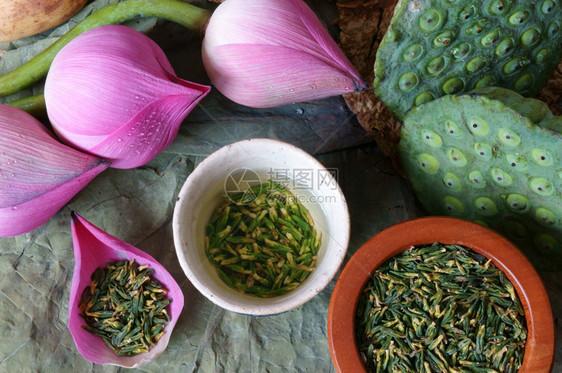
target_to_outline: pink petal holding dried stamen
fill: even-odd
[[[85,359],[97,364],[111,364],[131,368],[139,366],[155,359],[166,349],[172,332],[184,306],[184,297],[180,287],[167,270],[150,255],[131,245],[105,232],[74,212],[71,218],[71,227],[74,247],[75,263],[69,302],[69,317],[68,326],[78,350]],[[92,334],[80,327],[87,324],[80,315],[79,304],[83,290],[91,284],[91,276],[97,267],[104,267],[108,262],[135,259],[139,265],[147,265],[155,270],[153,277],[159,281],[168,291],[168,297],[172,300],[168,308],[170,320],[165,326],[163,336],[148,352],[129,357],[118,355],[105,345],[101,337]]]

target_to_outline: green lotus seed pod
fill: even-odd
[[[456,123],[452,121],[446,121],[445,126],[446,130],[446,134],[447,134],[452,137],[458,138],[462,138],[464,136],[463,135],[460,129]]]
[[[435,31],[440,29],[443,23],[443,19],[444,15],[440,12],[430,8],[418,17],[418,22],[420,29],[426,32]]]
[[[521,195],[517,194],[509,194],[506,201],[508,205],[508,207],[514,211],[519,212],[525,211],[527,208],[529,204],[527,198]]]
[[[456,35],[453,31],[445,31],[441,33],[433,40],[433,42],[434,46],[438,48],[446,47],[447,46],[451,44],[452,44],[455,39]]]
[[[529,189],[533,192],[541,196],[549,196],[553,194],[554,192],[554,187],[552,183],[547,179],[538,177],[539,178],[534,178],[530,180],[529,185]]]
[[[506,77],[511,76],[513,76],[520,71],[529,64],[529,60],[528,59],[524,57],[518,56],[506,62],[503,66],[502,72]]]
[[[420,154],[417,159],[417,163],[419,168],[424,172],[430,174],[434,174],[438,171],[439,167],[439,163],[436,159],[436,158],[428,154]]]
[[[486,60],[482,57],[479,56],[474,58],[468,62],[466,66],[466,70],[470,73],[475,73],[481,70],[483,70],[486,65]]]
[[[498,15],[506,15],[512,6],[511,1],[507,0],[493,0],[489,7],[489,11],[491,14]]]
[[[482,78],[475,83],[475,88],[480,88],[494,86],[496,82],[496,80],[493,76],[489,75],[487,75]]]
[[[562,266],[562,133],[553,129],[561,129],[562,117],[555,117],[545,104],[538,100],[524,97],[504,88],[488,87],[457,95],[446,95],[411,109],[404,118],[399,149],[403,167],[417,197],[428,213],[436,215],[452,215],[484,223],[488,226],[503,233],[521,247],[534,262],[544,268],[549,264]]]
[[[423,47],[419,44],[414,44],[405,49],[403,56],[404,60],[409,61],[415,61],[419,59],[423,53]]]
[[[462,184],[456,175],[451,173],[447,173],[443,178],[443,184],[449,189],[457,192],[462,190]]]
[[[492,168],[490,171],[490,176],[493,182],[497,185],[501,187],[508,187],[512,185],[513,181],[513,180],[509,173],[499,168]]]
[[[500,31],[498,30],[493,30],[493,31],[487,34],[482,38],[480,42],[483,47],[493,47],[497,45],[499,41],[500,35]]]
[[[525,170],[527,166],[527,161],[525,157],[518,154],[507,154],[506,156],[506,160],[512,170],[521,171]]]
[[[556,216],[549,210],[545,208],[541,207],[536,210],[535,215],[536,220],[540,223],[546,225],[551,226],[555,224],[556,224]]]
[[[454,57],[455,59],[460,60],[464,59],[466,56],[470,55],[470,53],[472,49],[471,45],[467,43],[461,43],[451,49],[451,53]]]
[[[422,136],[422,140],[430,146],[433,147],[437,147],[441,146],[442,142],[441,138],[438,134],[433,131],[429,130],[423,130],[421,134]]]
[[[533,97],[542,89],[562,57],[562,2],[558,0],[495,0],[476,2],[465,0],[450,1],[434,0],[398,0],[387,34],[383,38],[378,48],[374,67],[375,77],[373,85],[375,93],[386,106],[400,119],[415,105],[420,105],[420,96],[437,98],[444,95],[467,92],[479,87],[492,86],[508,88],[526,97]],[[393,34],[400,35],[399,41]]]
[[[448,151],[447,155],[450,163],[451,164],[457,167],[464,167],[467,163],[467,159],[460,149],[452,148]]]
[[[547,167],[551,165],[552,165],[552,156],[546,151],[542,149],[533,149],[532,153],[532,157],[533,159],[538,165]]]
[[[410,73],[406,73],[399,79],[398,84],[400,90],[404,91],[408,91],[412,89],[417,85],[418,81],[416,74]]]
[[[519,77],[515,82],[513,86],[515,90],[520,91],[524,91],[528,88],[532,86],[534,77],[529,73],[525,73],[525,74]]]
[[[472,134],[480,136],[484,136],[488,134],[488,126],[485,120],[481,118],[477,117],[474,117],[469,120],[469,130]]]
[[[474,146],[474,152],[478,158],[484,159],[486,160],[491,158],[493,153],[491,146],[485,143],[475,143]]]
[[[459,16],[459,20],[462,22],[467,20],[471,17],[472,17],[475,12],[475,7],[472,5],[470,5],[465,7],[460,11]]]
[[[499,57],[506,57],[508,56],[515,51],[514,49],[516,45],[513,39],[509,38],[500,42],[497,46],[495,50],[495,54]]]
[[[550,37],[556,37],[556,35],[560,33],[560,26],[558,22],[554,21],[550,23],[547,29],[547,36]]]
[[[486,188],[487,184],[486,180],[480,171],[476,170],[473,171],[468,174],[468,179],[469,181],[471,186],[477,189],[482,189]]]
[[[519,11],[514,13],[510,16],[508,20],[510,25],[513,26],[520,26],[524,24],[528,21],[530,17],[530,13],[527,11]]]
[[[540,32],[538,29],[532,28],[523,33],[521,36],[521,43],[526,46],[534,45],[539,39],[540,37]]]
[[[416,97],[415,101],[415,105],[420,105],[426,102],[432,101],[434,98],[431,93],[427,92],[424,92],[422,93]]]
[[[477,212],[483,215],[488,216],[492,216],[496,214],[497,214],[498,210],[496,205],[495,204],[492,199],[485,197],[478,197],[475,201],[475,207]]]
[[[556,6],[556,1],[554,0],[546,0],[542,2],[541,7],[541,11],[546,15],[550,14]]]
[[[452,215],[459,215],[463,213],[464,211],[464,207],[461,201],[458,199],[454,197],[450,196],[444,196],[442,205],[447,212]]]
[[[439,56],[429,62],[426,68],[428,73],[432,75],[434,75],[438,74],[445,69],[446,65],[446,61],[444,57],[443,56]]]
[[[548,49],[542,49],[536,53],[535,58],[535,63],[540,64],[541,64],[548,60],[549,54],[550,53]]]
[[[512,147],[518,146],[519,145],[521,141],[519,135],[515,132],[505,128],[500,128],[498,131],[498,137],[501,142],[506,145]]]

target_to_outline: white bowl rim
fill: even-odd
[[[313,287],[307,287],[306,291],[302,291],[304,283],[296,289],[286,294],[270,298],[261,298],[242,294],[230,289],[237,295],[236,302],[227,299],[216,293],[197,275],[197,271],[187,259],[181,233],[180,215],[184,208],[184,204],[194,182],[205,176],[205,172],[214,164],[219,157],[236,151],[236,147],[240,146],[245,151],[256,144],[273,148],[283,147],[306,159],[317,169],[327,169],[318,160],[302,149],[291,144],[278,140],[263,138],[253,138],[232,143],[217,150],[202,161],[187,178],[179,193],[173,215],[173,233],[175,249],[181,267],[189,280],[199,292],[214,303],[225,309],[238,313],[256,316],[261,316],[277,314],[293,309],[307,302],[323,290],[333,279],[340,268],[346,255],[350,236],[350,218],[345,197],[339,185],[335,182],[338,205],[338,218],[339,224],[337,241],[330,235],[330,245],[336,245],[340,248],[330,251],[330,259],[332,263],[328,271],[318,278]]]

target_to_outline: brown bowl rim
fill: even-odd
[[[368,278],[367,275],[393,256],[414,245],[431,244],[435,242],[461,245],[485,256],[504,272],[515,288],[524,309],[528,331],[524,357],[520,372],[549,372],[552,368],[555,351],[555,336],[553,315],[548,295],[541,279],[531,263],[515,245],[499,234],[478,224],[457,218],[447,217],[423,217],[402,222],[385,229],[368,240],[350,259],[342,271],[333,290],[328,311],[327,329],[330,352],[336,372],[366,372],[358,351],[354,331],[354,316],[359,296]]]

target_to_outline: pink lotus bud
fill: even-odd
[[[49,71],[44,90],[48,116],[56,133],[65,142],[81,150],[111,161],[113,168],[133,168],[146,164],[167,147],[176,136],[182,121],[196,105],[209,91],[209,87],[178,79],[164,53],[154,41],[134,29],[119,24],[99,27],[81,34],[64,47],[56,56]]]
[[[224,95],[237,103],[252,107],[262,108],[273,107],[291,103],[308,101],[365,89],[366,85],[310,8],[302,0],[228,0],[216,8],[209,22],[204,37],[202,54],[204,65],[213,85]]]
[[[0,149],[0,237],[14,236],[28,232],[38,227],[47,221],[96,176],[108,167],[109,163],[93,156],[82,153],[58,142],[44,126],[32,116],[21,110],[7,105],[0,105],[0,130],[1,134]]]
[[[168,271],[150,255],[131,245],[105,232],[77,214],[73,212],[71,223],[75,259],[74,272],[70,292],[68,326],[77,348],[83,357],[89,361],[99,364],[111,364],[130,368],[139,366],[155,359],[166,349],[172,332],[184,305],[184,298],[181,288]],[[81,327],[87,324],[80,314],[79,304],[83,290],[91,284],[91,276],[97,268],[104,268],[108,262],[121,261],[130,261],[132,258],[139,265],[145,265],[154,270],[152,277],[160,283],[167,291],[167,298],[172,299],[167,310],[171,320],[164,324],[164,333],[155,345],[151,346],[150,351],[133,356],[119,356],[104,343],[102,338],[89,332]]]

